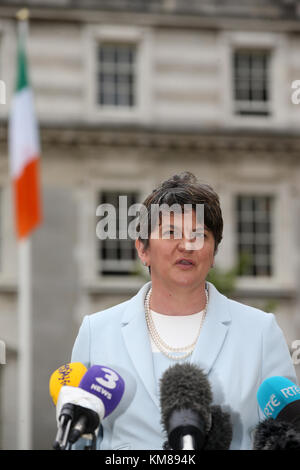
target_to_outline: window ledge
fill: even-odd
[[[292,285],[284,285],[278,281],[267,279],[265,282],[260,279],[239,279],[235,290],[234,297],[238,297],[263,298],[268,297],[282,299],[293,299],[297,297],[297,288]],[[84,288],[88,294],[94,295],[101,294],[115,294],[130,293],[135,294],[145,283],[150,281],[150,278],[138,276],[123,277],[121,276],[112,277],[114,276],[100,277],[84,282]]]
[[[239,297],[262,298],[268,297],[282,299],[292,299],[297,297],[297,290],[296,286],[291,283],[284,283],[274,279],[264,278],[259,278],[255,279],[251,278],[238,279],[236,288],[235,295]]]
[[[2,278],[0,274],[0,294],[16,294],[18,291],[18,284],[16,280],[3,277]]]
[[[150,280],[139,276],[122,277],[120,276],[111,277],[102,277],[96,278],[90,281],[85,283],[84,287],[88,294],[94,295],[101,294],[114,294],[131,293],[136,294],[139,289],[147,282]]]

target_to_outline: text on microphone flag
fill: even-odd
[[[267,379],[263,382],[258,390],[257,395],[257,399],[260,407],[266,417],[271,417],[275,419],[283,408],[284,408],[289,404],[295,401],[300,400],[300,388],[291,381],[284,377],[276,376]]]

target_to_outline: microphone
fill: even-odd
[[[255,429],[253,443],[253,450],[300,450],[300,435],[298,431],[296,431],[290,423],[281,421],[274,420],[273,418],[268,418],[257,425]]]
[[[291,381],[285,377],[275,376],[265,380],[258,389],[257,396],[258,403],[266,418],[256,426],[254,435],[253,446],[254,450],[277,450],[300,449],[300,388]]]
[[[230,445],[232,437],[232,429],[229,414],[222,411],[220,407],[216,405],[212,405],[212,394],[210,385],[203,371],[194,365],[185,363],[186,364],[176,364],[168,368],[164,373],[160,382],[160,400],[162,419],[162,426],[168,437],[168,441],[165,445],[165,448],[170,447],[174,450],[189,450],[220,449],[228,449]]]
[[[79,384],[84,374],[86,373],[87,369],[83,364],[78,362],[68,363],[60,367],[54,372],[52,374],[49,381],[49,392],[55,406],[56,406],[59,393],[62,387],[66,385],[77,387]]]
[[[212,417],[212,423],[211,428],[207,434],[205,442],[202,450],[228,450],[231,444],[233,433],[231,421],[230,414],[222,410],[222,408],[218,405],[212,405],[210,409]]]
[[[63,388],[68,387],[77,387],[81,379],[88,369],[81,363],[77,362],[75,363],[68,363],[60,367],[51,375],[49,383],[49,392],[54,404],[57,405],[58,398]],[[56,449],[65,448],[70,428],[74,414],[74,406],[70,403],[65,402],[65,406],[60,409],[60,413],[57,418],[58,429],[53,446]]]
[[[67,444],[71,445],[73,443],[70,438],[71,432],[71,428],[78,420],[82,421],[84,416],[84,422],[86,433],[92,434],[96,428],[97,429],[100,423],[100,417],[104,415],[103,403],[95,396],[78,387],[64,386],[61,390],[58,399],[56,411],[57,415],[57,420],[59,421],[61,415],[66,415],[70,418],[68,422],[68,426],[63,439],[55,448],[62,450],[65,450]]]
[[[75,423],[72,428],[69,435],[69,441],[72,445],[83,435],[94,433],[103,419],[112,413],[119,404],[123,396],[125,388],[125,384],[124,380],[116,370],[107,366],[97,365],[93,365],[86,373],[83,377],[78,387],[83,393],[86,401],[83,403],[80,398],[77,403],[80,407],[75,419]]]

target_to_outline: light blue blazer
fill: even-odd
[[[231,449],[251,449],[254,428],[262,417],[256,398],[257,389],[266,378],[277,375],[284,376],[297,383],[297,379],[286,342],[273,314],[269,314],[229,299],[220,293],[209,283],[209,302],[206,317],[197,343],[191,357],[191,362],[196,364],[206,373],[212,389],[214,402],[230,413],[233,427],[233,436]],[[146,283],[133,298],[106,310],[84,317],[72,353],[72,362],[82,362],[87,368],[94,364],[119,366],[133,374],[137,386],[134,398],[124,414],[113,413],[102,421],[102,432],[97,441],[97,449],[152,450],[161,450],[166,437],[162,431],[158,389],[154,376],[152,355],[144,311],[144,299],[150,283]]]

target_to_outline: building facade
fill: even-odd
[[[71,0],[31,1],[27,2],[30,12],[29,34],[27,43],[30,77],[39,121],[42,153],[43,223],[32,237],[33,303],[33,449],[50,449],[56,432],[55,411],[48,392],[49,376],[56,368],[70,360],[72,347],[83,316],[106,308],[132,296],[147,279],[147,273],[139,266],[130,240],[100,240],[97,236],[98,208],[101,203],[118,204],[120,195],[127,196],[128,205],[139,202],[162,180],[186,169],[196,174],[201,181],[211,184],[220,196],[224,220],[224,237],[216,258],[216,267],[226,272],[236,265],[241,254],[247,253],[249,262],[246,270],[238,276],[233,296],[239,301],[262,308],[272,301],[272,310],[283,330],[298,372],[300,329],[300,157],[300,2],[296,0],[199,1],[167,0],[76,1]],[[14,233],[13,208],[7,146],[7,124],[16,71],[16,13],[23,4],[12,1],[0,1],[0,78],[6,85],[6,104],[0,104],[0,338],[6,344],[6,364],[0,366],[0,448],[17,449],[17,418],[16,414],[18,350],[17,284],[18,268],[17,244]]]

